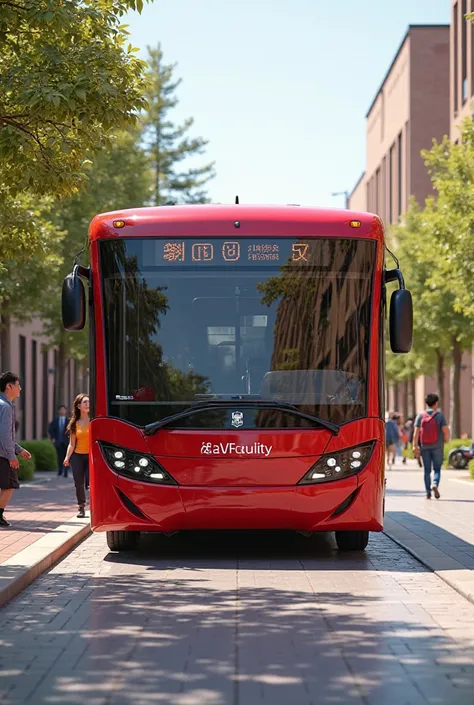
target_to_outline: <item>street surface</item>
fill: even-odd
[[[175,705],[330,705],[408,705],[431,704],[470,705],[474,704],[474,606],[385,535],[372,535],[366,554],[338,554],[331,535],[312,538],[275,533],[177,536],[167,539],[147,535],[136,554],[109,554],[103,534],[93,535],[0,611],[0,700],[1,704],[140,705],[159,703]],[[387,472],[390,491],[386,508],[401,520],[400,498],[406,496],[405,514],[428,511],[441,514],[447,532],[453,503],[458,502],[466,516],[474,504],[473,488],[443,477],[444,493],[456,495],[425,508],[421,474],[419,491],[412,471]]]

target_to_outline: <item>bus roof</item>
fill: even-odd
[[[188,236],[197,237],[206,236],[211,237],[280,236],[304,236],[319,235],[383,239],[383,224],[379,217],[372,213],[346,210],[303,207],[295,205],[279,206],[246,205],[238,204],[226,205],[204,204],[134,208],[109,212],[97,215],[92,221],[89,228],[89,237],[91,241],[119,237],[181,237]]]

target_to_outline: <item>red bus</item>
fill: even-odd
[[[385,269],[384,226],[374,214],[296,207],[253,207],[239,204],[153,207],[104,213],[95,217],[89,228],[90,268],[76,264],[64,282],[62,298],[63,324],[68,331],[84,328],[86,313],[85,279],[88,285],[87,307],[90,313],[91,421],[90,477],[91,523],[94,531],[106,531],[110,550],[133,549],[141,532],[230,529],[282,529],[303,532],[335,531],[340,550],[365,549],[370,531],[382,530],[384,499],[384,348],[386,282],[397,280],[400,287],[392,293],[390,305],[390,338],[394,352],[409,352],[412,338],[412,302],[399,269]]]

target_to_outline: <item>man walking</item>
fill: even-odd
[[[63,405],[59,405],[57,415],[51,422],[48,429],[48,433],[52,442],[55,446],[58,460],[58,476],[64,475],[64,477],[68,477],[68,468],[63,465],[67,450],[68,444],[68,438],[66,434],[67,422],[67,408]]]
[[[413,439],[413,451],[415,458],[421,456],[423,462],[426,498],[431,500],[431,492],[433,491],[436,500],[440,498],[439,488],[441,469],[444,451],[444,443],[449,441],[449,429],[444,414],[438,410],[439,398],[437,394],[431,393],[425,396],[426,410],[416,417]],[[431,471],[433,467],[433,482],[431,485]]]
[[[9,371],[0,375],[0,527],[7,527],[11,525],[2,516],[14,490],[19,488],[18,472],[19,462],[16,455],[20,455],[26,459],[31,459],[30,453],[18,445],[15,440],[15,411],[13,401],[20,396],[21,388],[18,376]]]

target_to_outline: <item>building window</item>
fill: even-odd
[[[27,408],[26,397],[29,392],[26,366],[26,337],[21,335],[19,337],[19,346],[20,358],[19,365],[20,383],[24,390],[20,397],[21,422],[19,431],[19,435],[24,439],[26,439],[27,427]]]
[[[58,387],[61,386],[62,388],[62,383],[60,383],[59,376],[59,372],[58,368],[59,358],[58,351],[54,350],[54,381],[53,402],[54,410],[56,410],[59,404],[59,403],[64,404],[64,400],[58,401]]]
[[[389,156],[389,187],[388,185],[389,191],[389,223],[392,224],[393,220],[393,181],[394,149],[394,145],[392,145],[390,149]]]
[[[47,439],[49,420],[48,416],[49,408],[49,394],[48,371],[48,352],[45,348],[42,353],[42,408],[43,412],[42,419],[42,437]]]
[[[452,21],[453,31],[453,67],[454,97],[454,114],[456,115],[458,111],[458,38],[459,34],[458,29],[458,3],[455,3],[453,10],[453,17]]]
[[[468,97],[468,68],[467,64],[468,60],[467,51],[467,24],[466,15],[468,11],[467,8],[467,0],[462,0],[461,32],[461,46],[462,68],[462,102],[465,103]]]
[[[402,201],[403,179],[402,172],[403,174],[404,163],[402,149],[402,132],[400,132],[398,136],[397,142],[398,160],[398,211],[397,215],[400,217],[402,213]]]
[[[31,344],[32,362],[32,393],[31,397],[32,401],[32,438],[37,440],[37,384],[38,380],[37,375],[37,342],[33,340]]]

